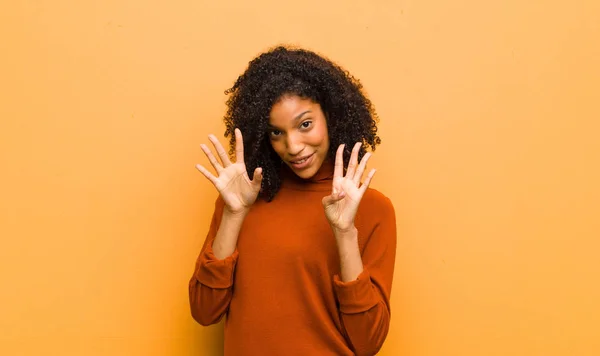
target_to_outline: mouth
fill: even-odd
[[[300,169],[306,168],[311,163],[314,156],[314,153],[310,154],[312,155],[305,156],[299,159],[294,160],[289,162],[293,168]]]

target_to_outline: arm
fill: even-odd
[[[339,304],[340,316],[344,330],[354,352],[358,355],[374,355],[379,351],[388,333],[390,320],[390,295],[394,269],[396,245],[396,226],[394,209],[389,199],[385,198],[386,205],[373,209],[380,218],[365,243],[362,257],[360,256],[357,230],[346,235],[340,234],[336,235],[340,252],[341,276],[334,276],[334,288]]]
[[[336,239],[340,261],[340,277],[343,282],[349,282],[355,280],[364,270],[358,242],[358,232],[354,224],[349,230],[343,230],[333,229],[333,232]]]
[[[334,288],[339,305],[341,323],[347,339],[351,347],[357,355],[374,355],[381,347],[389,330],[390,312],[389,302],[395,259],[396,235],[395,215],[393,207],[389,199],[373,190],[368,194],[369,198],[363,200],[375,171],[371,170],[362,184],[360,182],[370,155],[368,151],[358,164],[358,158],[361,142],[354,144],[345,176],[343,172],[343,144],[337,150],[331,195],[322,198],[325,214],[336,238],[340,260],[340,276],[334,276]],[[359,204],[364,214],[364,220],[355,225]],[[358,234],[369,234],[364,236]]]
[[[227,311],[232,295],[233,276],[238,256],[238,252],[235,248],[243,219],[243,216],[233,216],[225,210],[223,200],[219,197],[215,204],[215,208],[208,233],[200,254],[196,262],[196,266],[192,277],[189,283],[189,298],[191,313],[194,319],[201,324],[206,326],[218,322]]]
[[[244,163],[243,140],[240,130],[235,128],[236,146],[236,162],[232,163],[229,159],[226,152],[213,134],[209,136],[222,162],[219,162],[206,145],[200,145],[218,175],[216,176],[201,165],[197,165],[198,170],[215,185],[220,194],[215,204],[215,208],[209,230],[201,252],[196,262],[194,273],[189,283],[189,298],[191,311],[193,318],[203,325],[208,325],[218,322],[227,311],[231,300],[234,271],[238,256],[236,248],[239,233],[245,217],[258,196],[262,179],[262,169],[257,167],[254,172],[254,179],[250,180]]]

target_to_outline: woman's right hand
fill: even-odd
[[[201,148],[216,171],[217,177],[200,164],[196,164],[196,168],[216,187],[225,203],[225,207],[230,213],[237,214],[242,214],[247,213],[252,205],[256,200],[261,187],[262,177],[262,168],[257,167],[254,172],[253,180],[249,179],[244,161],[244,155],[243,140],[241,131],[237,128],[234,130],[236,139],[236,162],[232,164],[224,148],[214,135],[209,135],[209,139],[212,143],[216,150],[221,162],[218,161],[206,145],[201,144]]]

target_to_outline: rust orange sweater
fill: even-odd
[[[225,355],[374,355],[381,347],[388,331],[390,319],[390,298],[396,246],[396,229],[394,209],[389,199],[374,189],[368,189],[361,202],[355,220],[364,270],[355,281],[343,282],[339,279],[340,269],[339,256],[334,235],[326,219],[320,200],[331,192],[333,165],[325,163],[314,177],[304,181],[285,168],[282,188],[270,203],[258,199],[243,223],[236,250],[230,257],[220,260],[215,257],[211,247],[220,223],[224,202],[218,197],[209,231],[189,284],[189,296],[192,315],[202,326],[216,323],[225,315]]]

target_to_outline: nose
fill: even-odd
[[[301,139],[298,135],[290,134],[292,135],[289,135],[286,143],[287,145],[287,150],[289,155],[293,157],[298,155],[303,151],[304,145],[304,144]]]

